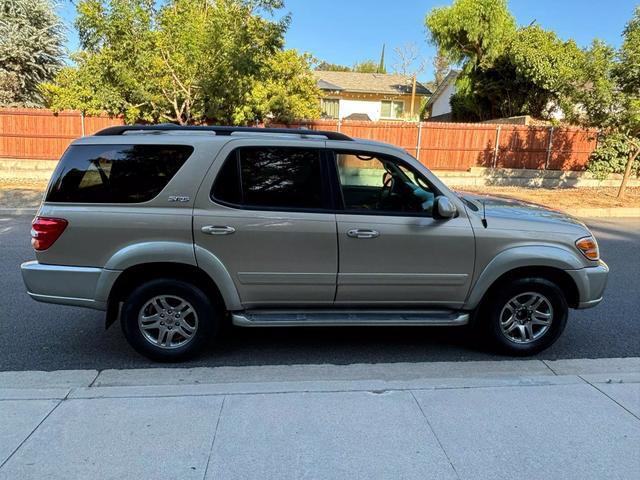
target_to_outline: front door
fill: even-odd
[[[221,156],[226,159],[220,168],[212,167],[216,178],[205,202],[199,201],[194,213],[194,238],[196,245],[208,250],[220,260],[232,277],[245,308],[294,304],[311,306],[332,304],[335,296],[337,265],[337,249],[335,215],[328,207],[329,193],[324,191],[326,173],[325,156],[321,148],[309,148],[305,147],[255,146],[230,147]]]
[[[474,236],[468,219],[462,211],[456,218],[437,220],[432,217],[433,200],[439,193],[424,176],[408,163],[394,157],[363,152],[337,151],[334,156],[344,210],[336,216],[339,248],[339,266],[336,304],[345,305],[436,306],[455,308],[462,306],[469,289],[474,265]]]

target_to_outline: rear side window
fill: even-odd
[[[99,203],[136,203],[148,201],[158,195],[185,162],[193,151],[193,147],[181,145],[74,145],[69,147],[61,159],[53,175],[51,185],[46,196],[47,202]]]
[[[324,207],[320,150],[290,147],[243,147],[230,154],[217,177],[212,190],[212,198],[219,201],[247,207],[270,208],[319,209]]]

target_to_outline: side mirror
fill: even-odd
[[[445,196],[439,196],[435,198],[434,203],[433,216],[437,219],[449,219],[454,217],[457,213],[457,209],[453,203]]]

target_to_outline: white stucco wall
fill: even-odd
[[[436,116],[446,114],[451,112],[450,100],[451,96],[455,93],[455,82],[450,82],[438,97],[432,104],[432,111],[431,116]]]
[[[340,106],[339,115],[341,119],[355,113],[362,113],[367,114],[372,121],[376,121],[380,119],[381,108],[381,104],[380,100],[364,101],[366,100],[356,100],[340,99]]]

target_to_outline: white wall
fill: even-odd
[[[340,99],[340,106],[339,115],[341,119],[355,113],[362,113],[367,114],[372,121],[376,121],[380,119],[381,107],[381,100],[375,100],[368,101],[362,100],[356,100]]]
[[[451,96],[455,93],[455,82],[450,82],[438,97],[432,104],[432,111],[431,116],[435,117],[436,116],[446,114],[451,112],[450,100]]]

